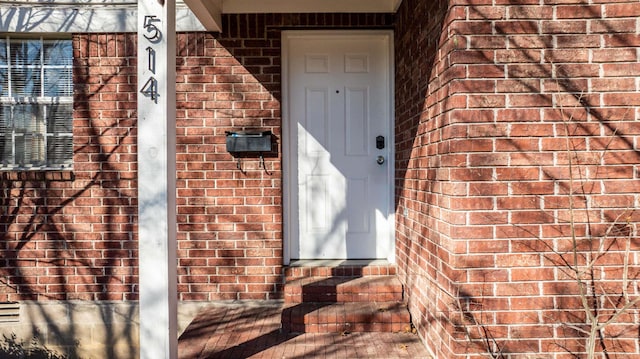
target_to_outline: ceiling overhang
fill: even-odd
[[[223,0],[184,0],[184,3],[187,5],[207,31],[221,31],[221,19]]]
[[[137,0],[129,0],[0,0],[0,32],[47,33],[74,33],[89,32],[93,33],[110,32],[137,32]],[[176,0],[176,30],[181,31],[221,31],[222,14],[277,13],[395,13],[402,0]]]
[[[402,0],[183,0],[206,29],[210,31],[221,31],[221,14],[246,13],[395,13]]]

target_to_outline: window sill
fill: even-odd
[[[75,177],[73,170],[0,170],[0,180],[5,181],[73,181]]]

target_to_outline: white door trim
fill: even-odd
[[[394,174],[395,170],[394,113],[394,91],[393,30],[290,30],[282,32],[282,65],[281,69],[282,83],[282,97],[281,101],[282,117],[283,193],[283,260],[285,265],[289,264],[292,258],[291,253],[291,242],[297,240],[299,217],[298,219],[297,189],[297,143],[290,142],[292,131],[295,131],[294,122],[290,119],[289,86],[290,78],[288,72],[289,40],[298,38],[323,37],[330,35],[339,36],[368,35],[377,35],[384,36],[388,43],[387,61],[389,65],[388,72],[389,96],[388,124],[390,136],[388,140],[389,152],[389,162],[387,174],[390,186],[388,193],[388,199],[389,203],[387,216],[389,225],[388,239],[392,249],[386,259],[391,263],[395,263],[395,201],[394,194],[395,178]]]

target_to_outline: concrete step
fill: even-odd
[[[354,277],[343,276],[333,277],[314,277],[294,279],[287,282],[284,289],[284,297],[285,303],[322,302],[401,302],[403,299],[403,289],[402,285],[396,276],[388,275],[374,275],[376,276]]]
[[[350,302],[346,303],[303,303],[286,305],[282,315],[282,327],[286,332],[295,333],[338,333],[361,332],[407,332],[411,330],[411,318],[405,304],[401,302]]]

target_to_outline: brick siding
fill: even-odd
[[[283,267],[283,229],[281,144],[282,138],[280,104],[280,43],[282,28],[387,27],[392,25],[392,16],[383,14],[267,15],[225,15],[222,22],[225,27],[221,34],[186,34],[179,37],[178,68],[178,157],[179,291],[182,299],[193,300],[282,299]],[[265,156],[264,169],[257,157],[242,158],[240,163],[225,151],[225,131],[239,130],[272,130],[278,145],[277,150]]]
[[[571,248],[571,213],[582,257],[594,254],[587,249],[606,235],[610,250],[600,258],[596,271],[600,278],[610,279],[605,289],[612,299],[619,298],[625,240],[631,236],[630,276],[638,275],[637,208],[640,204],[640,129],[639,2],[557,1],[543,2],[404,0],[395,18],[387,14],[264,14],[224,15],[222,34],[192,33],[178,35],[177,83],[179,296],[181,300],[265,299],[282,298],[282,187],[280,89],[280,36],[282,28],[387,28],[396,25],[396,200],[398,273],[405,287],[415,326],[437,357],[482,357],[499,347],[502,355],[562,358],[580,350],[585,338],[567,325],[584,323],[574,281],[567,273],[561,254]],[[74,172],[0,172],[0,223],[1,237],[0,300],[137,300],[136,34],[74,34]],[[272,130],[279,148],[265,157],[265,171],[256,157],[243,158],[241,164],[225,151],[224,132],[239,129]],[[617,339],[604,341],[610,354],[640,355],[637,339],[638,312],[636,307],[606,332]],[[629,295],[639,295],[637,285],[629,286]]]
[[[620,298],[624,245],[630,242],[630,278],[638,276],[638,207],[640,112],[637,20],[640,4],[636,2],[589,4],[579,1],[539,2],[404,1],[396,17],[396,145],[397,250],[400,276],[406,285],[415,325],[437,357],[483,357],[489,354],[562,358],[581,352],[585,337],[568,326],[585,324],[575,283],[562,260],[572,260],[570,251],[572,219],[580,248],[579,258],[595,258],[588,245],[613,244],[597,262],[595,290],[601,298]],[[605,332],[608,353],[640,354],[637,341],[637,305]],[[631,295],[639,295],[636,284],[626,287]]]
[[[280,37],[282,28],[388,28],[392,26],[392,16],[388,14],[250,14],[246,15],[223,15],[223,33],[183,33],[177,37],[177,126],[179,295],[181,300],[270,299],[282,298],[282,199],[280,85]],[[136,102],[137,96],[136,63],[136,34],[75,34],[73,38],[75,95],[74,102],[74,172],[22,173],[0,172],[0,224],[2,243],[0,278],[0,300],[133,300],[137,299],[137,209]],[[277,150],[265,156],[264,170],[257,157],[243,158],[240,171],[236,160],[225,150],[225,130],[272,130],[278,143]]]
[[[122,300],[137,299],[136,191],[136,80],[135,35],[112,34],[108,35],[78,35],[73,38],[74,58],[74,172],[1,172],[2,210],[0,221],[2,244],[0,300]]]

